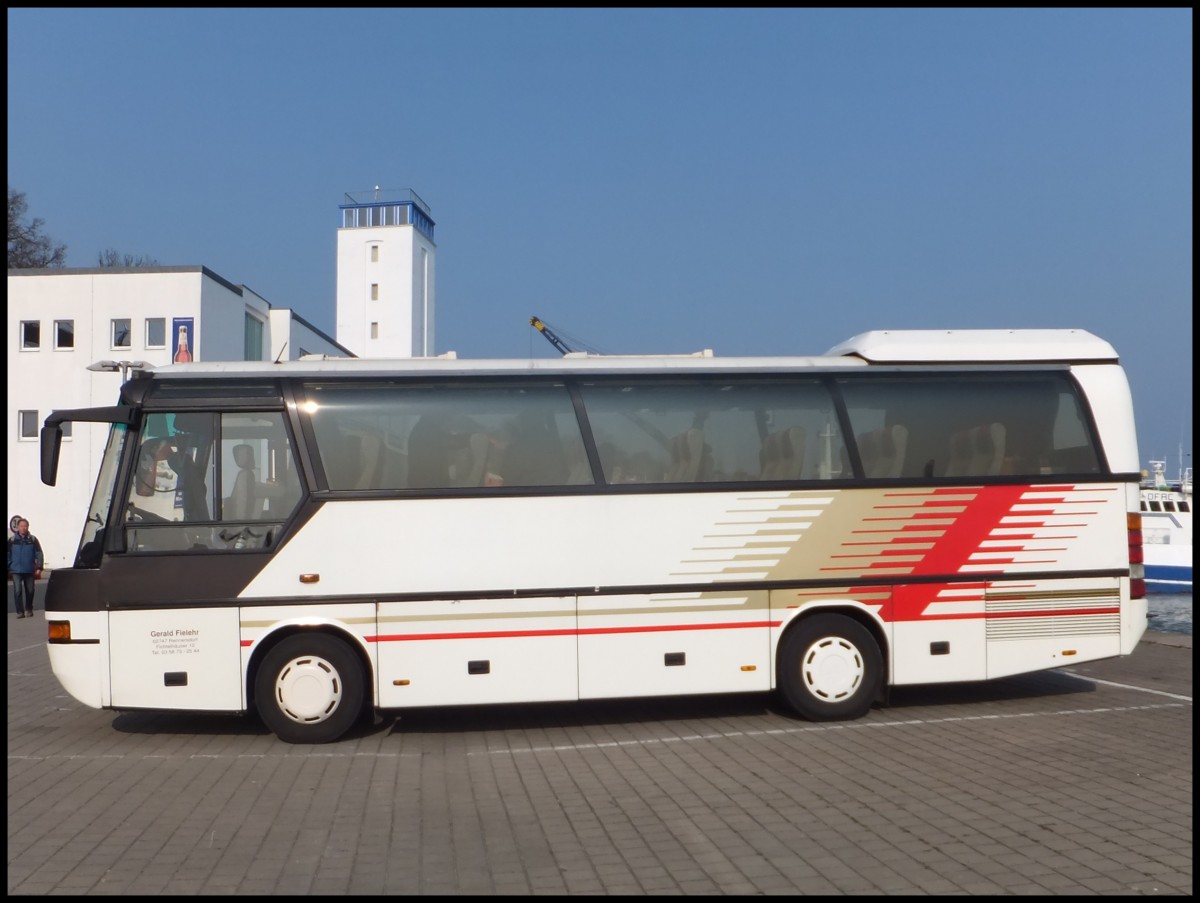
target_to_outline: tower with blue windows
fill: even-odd
[[[435,295],[434,291],[435,259],[434,223],[428,205],[411,189],[376,189],[346,194],[340,207],[337,246],[337,342],[362,358],[403,358],[435,355],[434,336]]]

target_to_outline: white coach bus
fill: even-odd
[[[892,686],[989,679],[1132,653],[1146,627],[1139,506],[1139,461],[1129,385],[1112,345],[1080,330],[870,331],[815,357],[771,358],[565,356],[554,360],[320,360],[172,365],[133,374],[115,407],[52,412],[42,432],[42,480],[54,485],[63,421],[108,422],[112,426],[74,567],[53,572],[45,601],[53,672],[73,698],[96,708],[256,713],[282,741],[336,741],[365,714],[414,707],[776,690],[795,713],[813,720],[861,718]]]

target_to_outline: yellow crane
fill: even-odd
[[[544,335],[549,342],[561,353],[565,355],[575,350],[570,347],[548,326],[536,316],[532,316],[529,321],[531,325]]]

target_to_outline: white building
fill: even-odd
[[[376,190],[347,196],[340,208],[337,247],[336,341],[288,309],[275,307],[246,286],[234,284],[203,266],[8,270],[8,517],[25,516],[42,544],[48,568],[72,565],[109,426],[77,423],[63,443],[56,487],[40,483],[38,434],[50,410],[115,405],[120,384],[133,367],[181,362],[295,359],[305,354],[397,358],[433,355],[434,225],[427,205],[412,190]]]
[[[177,353],[181,330],[193,360],[257,360],[294,359],[307,352],[352,357],[349,351],[288,309],[277,309],[247,287],[234,284],[202,266],[8,270],[8,516],[28,518],[43,547],[49,569],[73,563],[108,426],[77,423],[63,443],[57,486],[49,488],[40,482],[38,437],[43,420],[50,410],[115,405],[122,379],[134,366],[169,364]],[[115,366],[99,372],[87,368],[103,361]]]
[[[379,358],[425,357],[434,355],[434,255],[434,224],[428,206],[410,189],[377,189],[345,195],[337,237],[337,341],[360,357]]]

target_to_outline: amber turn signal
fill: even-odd
[[[61,621],[51,620],[47,622],[48,624],[48,641],[53,642],[67,643],[71,641],[71,634],[70,621]]]

